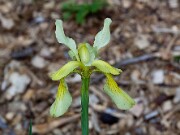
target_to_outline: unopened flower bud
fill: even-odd
[[[83,43],[79,45],[78,50],[79,56],[81,60],[81,62],[85,64],[89,62],[90,58],[90,56],[88,48],[87,48],[85,43]]]

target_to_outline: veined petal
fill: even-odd
[[[125,110],[129,109],[135,105],[135,101],[125,92],[120,88],[119,88],[117,84],[114,80],[110,74],[106,74],[107,80],[106,79],[106,84],[104,86],[104,90],[106,93],[106,94],[110,96],[110,97],[119,109]]]
[[[59,43],[60,43],[64,44],[72,50],[78,61],[78,56],[77,52],[76,45],[75,41],[73,39],[66,36],[65,36],[63,28],[63,24],[62,20],[56,20],[55,24],[56,26],[56,32],[55,30],[56,37]]]
[[[77,61],[70,61],[57,71],[51,74],[50,76],[52,79],[53,80],[59,80],[64,77],[66,76],[73,71],[73,70],[81,65],[81,63]]]
[[[73,51],[71,50],[69,50],[68,53],[70,57],[72,60],[76,60],[76,57]]]
[[[58,90],[55,101],[54,102],[51,106],[50,108],[50,112],[51,116],[56,117],[58,117],[64,114],[68,109],[72,102],[72,98],[68,90],[67,84],[65,82],[64,78],[60,80],[60,84],[59,85]]]
[[[95,39],[93,47],[96,47],[97,49],[98,50],[103,47],[107,45],[109,43],[110,39],[110,25],[112,21],[110,18],[106,18],[104,21],[104,25],[103,29],[99,32],[97,34],[95,37]]]
[[[93,48],[95,47],[93,47],[87,43],[86,44],[86,45],[89,51],[90,55],[90,59],[88,63],[84,65],[89,66],[90,66],[94,60],[96,56],[96,50]]]
[[[101,71],[105,73],[110,73],[114,75],[119,75],[122,71],[123,70],[119,69],[113,67],[106,62],[101,60],[95,60],[94,62],[93,60],[92,66],[94,66]]]

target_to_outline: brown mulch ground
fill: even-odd
[[[102,28],[104,18],[109,17],[113,20],[111,27],[111,43],[101,50],[101,59],[105,60],[123,70],[120,76],[115,78],[119,85],[133,97],[137,103],[135,107],[128,111],[124,111],[118,110],[108,97],[102,92],[104,82],[104,78],[95,73],[92,77],[92,83],[90,87],[90,100],[89,115],[90,135],[180,135],[180,61],[178,57],[180,53],[180,2],[177,0],[133,0],[108,0],[109,6],[95,14],[88,16],[84,25],[77,25],[74,19],[64,22],[64,27],[66,35],[75,39],[77,43],[86,41],[92,44],[96,33]],[[32,119],[34,135],[81,135],[80,120],[80,78],[76,75],[67,78],[69,89],[73,97],[73,102],[69,110],[63,117],[55,118],[50,117],[49,112],[49,108],[53,101],[57,90],[58,82],[51,81],[48,75],[59,68],[69,60],[68,53],[68,48],[59,44],[55,38],[55,19],[62,18],[62,12],[60,7],[62,0],[41,1],[31,0],[0,0],[0,82],[1,86],[0,91],[0,135],[26,135],[30,120]]]

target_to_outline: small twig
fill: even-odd
[[[156,33],[169,33],[176,34],[180,34],[180,30],[176,30],[169,28],[161,28],[156,26],[152,26],[152,30]]]
[[[32,131],[33,133],[46,134],[55,128],[61,126],[70,122],[72,122],[78,119],[80,116],[81,115],[77,114],[72,116],[71,117],[63,118],[52,121],[48,123],[43,124],[35,125],[32,127]]]

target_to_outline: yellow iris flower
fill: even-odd
[[[110,26],[111,22],[112,22],[110,18],[106,18],[104,21],[104,26],[102,30],[95,35],[95,40],[93,46],[92,46],[87,43],[80,43],[77,49],[75,41],[71,38],[65,36],[63,28],[63,24],[61,20],[56,20],[56,30],[55,32],[58,42],[63,44],[70,48],[69,55],[71,57],[72,61],[69,62],[62,67],[57,71],[51,74],[51,76],[52,80],[56,81],[60,81],[56,98],[50,109],[50,114],[55,117],[58,117],[64,114],[68,109],[71,104],[72,100],[72,98],[68,90],[67,83],[66,85],[65,78],[72,72],[80,74],[82,78],[89,78],[92,72],[98,71],[104,73],[106,77],[106,82],[104,86],[104,90],[107,95],[109,95],[112,100],[116,105],[119,109],[121,109],[126,110],[131,108],[135,103],[135,101],[126,93],[121,89],[118,86],[112,77],[112,75],[118,75],[122,72],[121,69],[118,69],[112,66],[106,62],[101,60],[98,60],[97,56],[99,49],[105,46],[109,43],[110,39]]]

